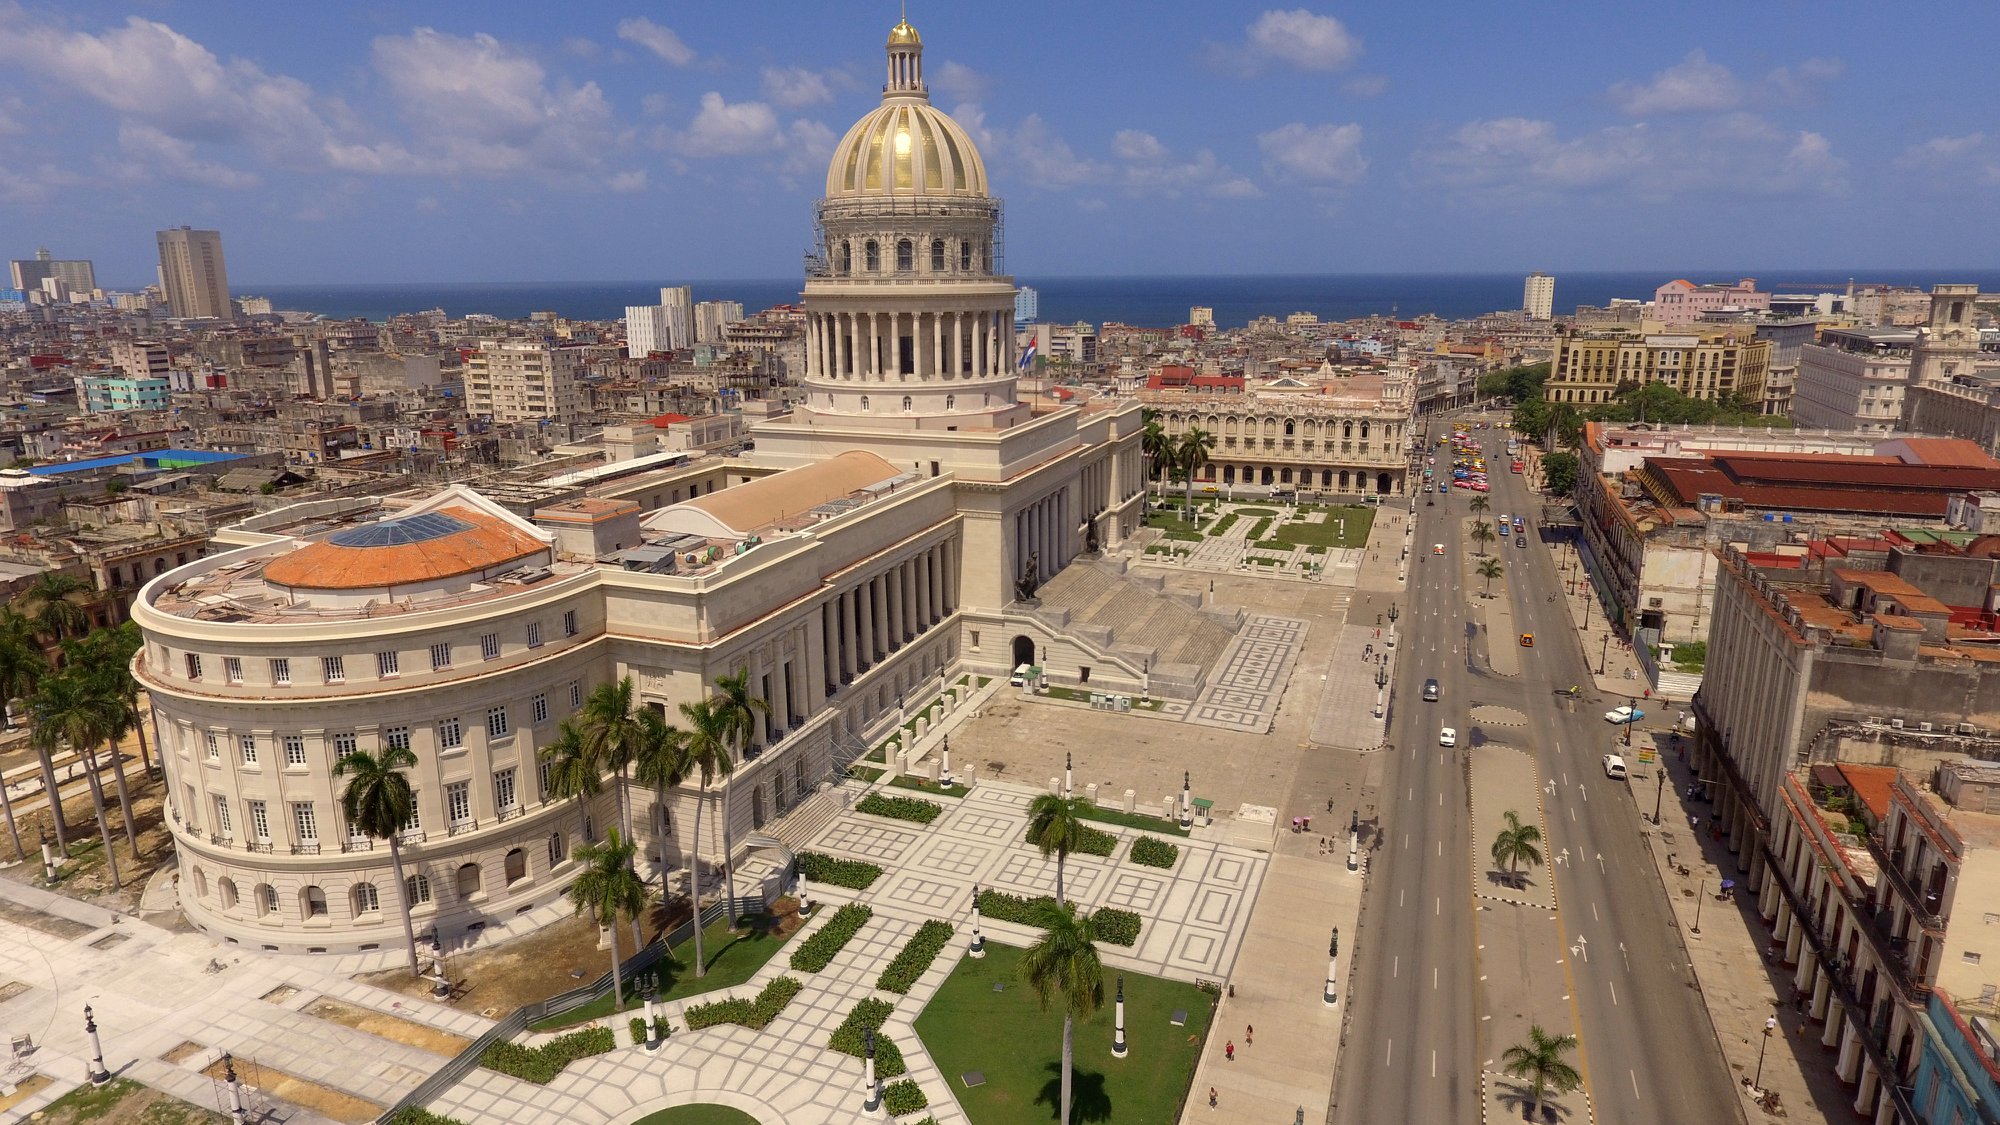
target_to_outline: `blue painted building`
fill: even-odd
[[[2000,1125],[2000,1060],[2000,1011],[1990,1003],[1962,1009],[1940,990],[1933,992],[1920,1025],[1923,1034],[1919,1065],[1915,1075],[1913,1105],[1924,1125]]]

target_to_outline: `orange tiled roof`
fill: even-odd
[[[441,509],[439,513],[469,525],[463,529],[419,541],[375,546],[344,546],[329,540],[316,541],[266,565],[264,579],[277,585],[307,589],[340,590],[382,588],[415,584],[478,572],[545,552],[545,543],[496,517],[464,507],[454,506]]]

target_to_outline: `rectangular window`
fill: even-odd
[[[280,907],[276,888],[269,884],[263,884],[262,889],[260,913],[265,914],[276,913]]]
[[[233,684],[239,684],[243,682],[243,676],[241,660],[237,657],[224,657],[224,664],[226,682]]]
[[[548,721],[549,713],[546,693],[537,693],[531,697],[531,710],[532,722],[538,725]]]
[[[553,763],[545,758],[538,762],[538,790],[540,799],[546,801],[550,795],[551,771]]]
[[[583,697],[582,680],[572,680],[569,684],[570,705],[573,709],[580,708]]]
[[[282,738],[284,760],[287,767],[302,766],[306,764],[304,741],[302,737],[295,735],[287,735]]]
[[[506,736],[510,731],[507,708],[503,705],[490,708],[487,713],[486,724],[488,739],[496,739]]]
[[[482,634],[480,641],[481,645],[482,659],[489,660],[498,658],[500,654],[500,645],[499,638],[497,633]]]
[[[258,761],[258,755],[255,735],[246,734],[239,736],[239,746],[242,765],[256,765]]]
[[[318,842],[315,806],[309,802],[299,802],[292,805],[293,818],[297,841],[302,844],[312,844]]]
[[[406,834],[421,831],[421,817],[420,813],[421,805],[418,794],[414,790],[409,817],[402,827],[402,832]]]
[[[530,648],[539,647],[542,643],[541,626],[539,622],[531,622],[526,625],[526,645]]]
[[[564,636],[573,637],[578,634],[577,615],[575,610],[565,610],[564,615]]]
[[[439,642],[430,646],[431,665],[434,671],[446,669],[451,666],[451,645],[447,642]]]
[[[291,681],[291,672],[288,658],[274,658],[269,661],[272,682],[276,685],[289,685]]]
[[[214,827],[217,835],[229,838],[232,834],[232,828],[229,804],[226,796],[218,794],[213,797],[215,809]]]
[[[408,726],[399,726],[387,727],[383,733],[383,739],[385,747],[395,749],[410,749],[410,730]]]
[[[464,746],[462,725],[458,717],[451,717],[439,721],[437,730],[441,749],[448,750],[460,749]]]
[[[205,744],[207,756],[210,760],[219,760],[219,739],[217,733],[209,730],[205,735]]]
[[[201,657],[194,653],[184,653],[184,664],[187,678],[191,680],[200,680],[202,676],[202,664]]]
[[[398,674],[399,666],[399,652],[393,651],[380,651],[376,655],[379,677],[389,677]]]
[[[331,684],[344,682],[345,678],[344,663],[344,656],[327,656],[322,658],[323,677],[325,682]]]
[[[446,784],[446,802],[448,823],[455,826],[470,822],[472,818],[469,790],[469,782],[461,781]]]
[[[358,750],[358,738],[354,732],[340,732],[332,735],[332,747],[336,761],[342,759]]]
[[[515,780],[516,774],[513,768],[497,771],[494,775],[495,805],[498,810],[505,812],[513,810],[517,805]]]
[[[248,804],[249,820],[252,838],[260,842],[268,842],[270,837],[267,806],[264,800],[249,800]]]

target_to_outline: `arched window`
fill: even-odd
[[[196,898],[207,898],[207,882],[206,875],[200,867],[196,866],[191,871]]]
[[[351,887],[351,904],[353,912],[356,916],[380,911],[379,892],[373,883],[357,883]]]
[[[949,411],[955,408],[955,395],[947,395],[945,402],[945,409]]]
[[[1368,422],[1364,421],[1361,426],[1360,436],[1363,441],[1369,440],[1370,430],[1370,426]]]
[[[218,897],[221,907],[224,911],[233,910],[238,904],[238,890],[232,878],[224,877],[218,881]]]
[[[1283,434],[1287,437],[1291,437],[1295,435],[1295,424],[1294,420],[1288,419],[1283,423]]]
[[[430,903],[432,899],[431,887],[426,875],[420,873],[407,876],[405,891],[405,904],[411,907]]]
[[[555,832],[550,835],[547,846],[550,868],[555,867],[566,861],[567,856],[565,840],[561,832]]]
[[[914,249],[913,242],[908,239],[900,239],[896,245],[896,268],[898,272],[908,272],[914,269]]]
[[[860,399],[860,409],[865,412],[870,410],[870,401],[869,396],[863,395]]]
[[[970,271],[972,267],[972,249],[969,241],[960,241],[959,246],[959,267],[961,271]]]
[[[308,886],[301,889],[300,896],[301,915],[307,919],[328,916],[327,901],[323,890],[317,886]]]
[[[1343,430],[1342,435],[1344,441],[1353,438],[1353,426],[1352,422],[1343,423]]]
[[[527,872],[526,852],[519,848],[514,848],[507,853],[504,860],[504,870],[506,882],[512,884],[526,878]]]
[[[880,272],[881,266],[879,245],[875,240],[871,239],[865,242],[864,253],[865,268],[867,272]]]
[[[852,250],[851,245],[843,241],[837,248],[835,254],[835,261],[837,273],[844,276],[850,274],[852,270]]]
[[[477,863],[466,863],[459,867],[456,874],[456,888],[460,898],[469,898],[479,893],[482,885],[481,869]]]
[[[261,883],[256,885],[253,891],[253,898],[257,915],[261,917],[276,913],[279,909],[279,905],[277,893],[274,887],[266,883]]]
[[[902,410],[907,412],[913,409],[913,398],[907,395],[902,397]]]
[[[946,268],[945,242],[941,239],[934,239],[931,244],[931,272],[936,273],[943,273]]]

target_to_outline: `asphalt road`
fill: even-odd
[[[1456,755],[1438,753],[1439,727],[1455,726],[1462,746],[1476,735],[1468,711],[1482,702],[1524,711],[1528,725],[1503,740],[1529,747],[1552,791],[1544,790],[1550,859],[1559,899],[1563,942],[1573,946],[1571,1007],[1583,1041],[1579,1059],[1598,1121],[1640,1124],[1741,1121],[1741,1105],[1699,999],[1664,891],[1646,857],[1641,816],[1652,813],[1653,770],[1635,764],[1631,783],[1605,778],[1600,760],[1619,735],[1601,714],[1626,700],[1596,695],[1580,643],[1559,600],[1560,579],[1551,555],[1532,530],[1522,549],[1509,537],[1492,547],[1508,568],[1504,596],[1511,598],[1516,630],[1536,633],[1537,647],[1522,651],[1518,677],[1488,674],[1470,611],[1478,586],[1460,581],[1471,546],[1460,533],[1470,497],[1457,491],[1419,500],[1397,682],[1392,700],[1390,743],[1395,748],[1383,776],[1383,847],[1375,854],[1351,983],[1354,1008],[1336,1088],[1335,1122],[1373,1125],[1383,1121],[1480,1122],[1480,1067],[1511,1044],[1482,1041],[1464,766]],[[1504,433],[1488,430],[1492,514],[1521,513],[1538,525],[1541,510],[1521,479],[1505,472]],[[1422,684],[1431,677],[1440,681],[1440,701],[1422,702]],[[1587,685],[1578,701],[1559,694],[1573,684]]]

